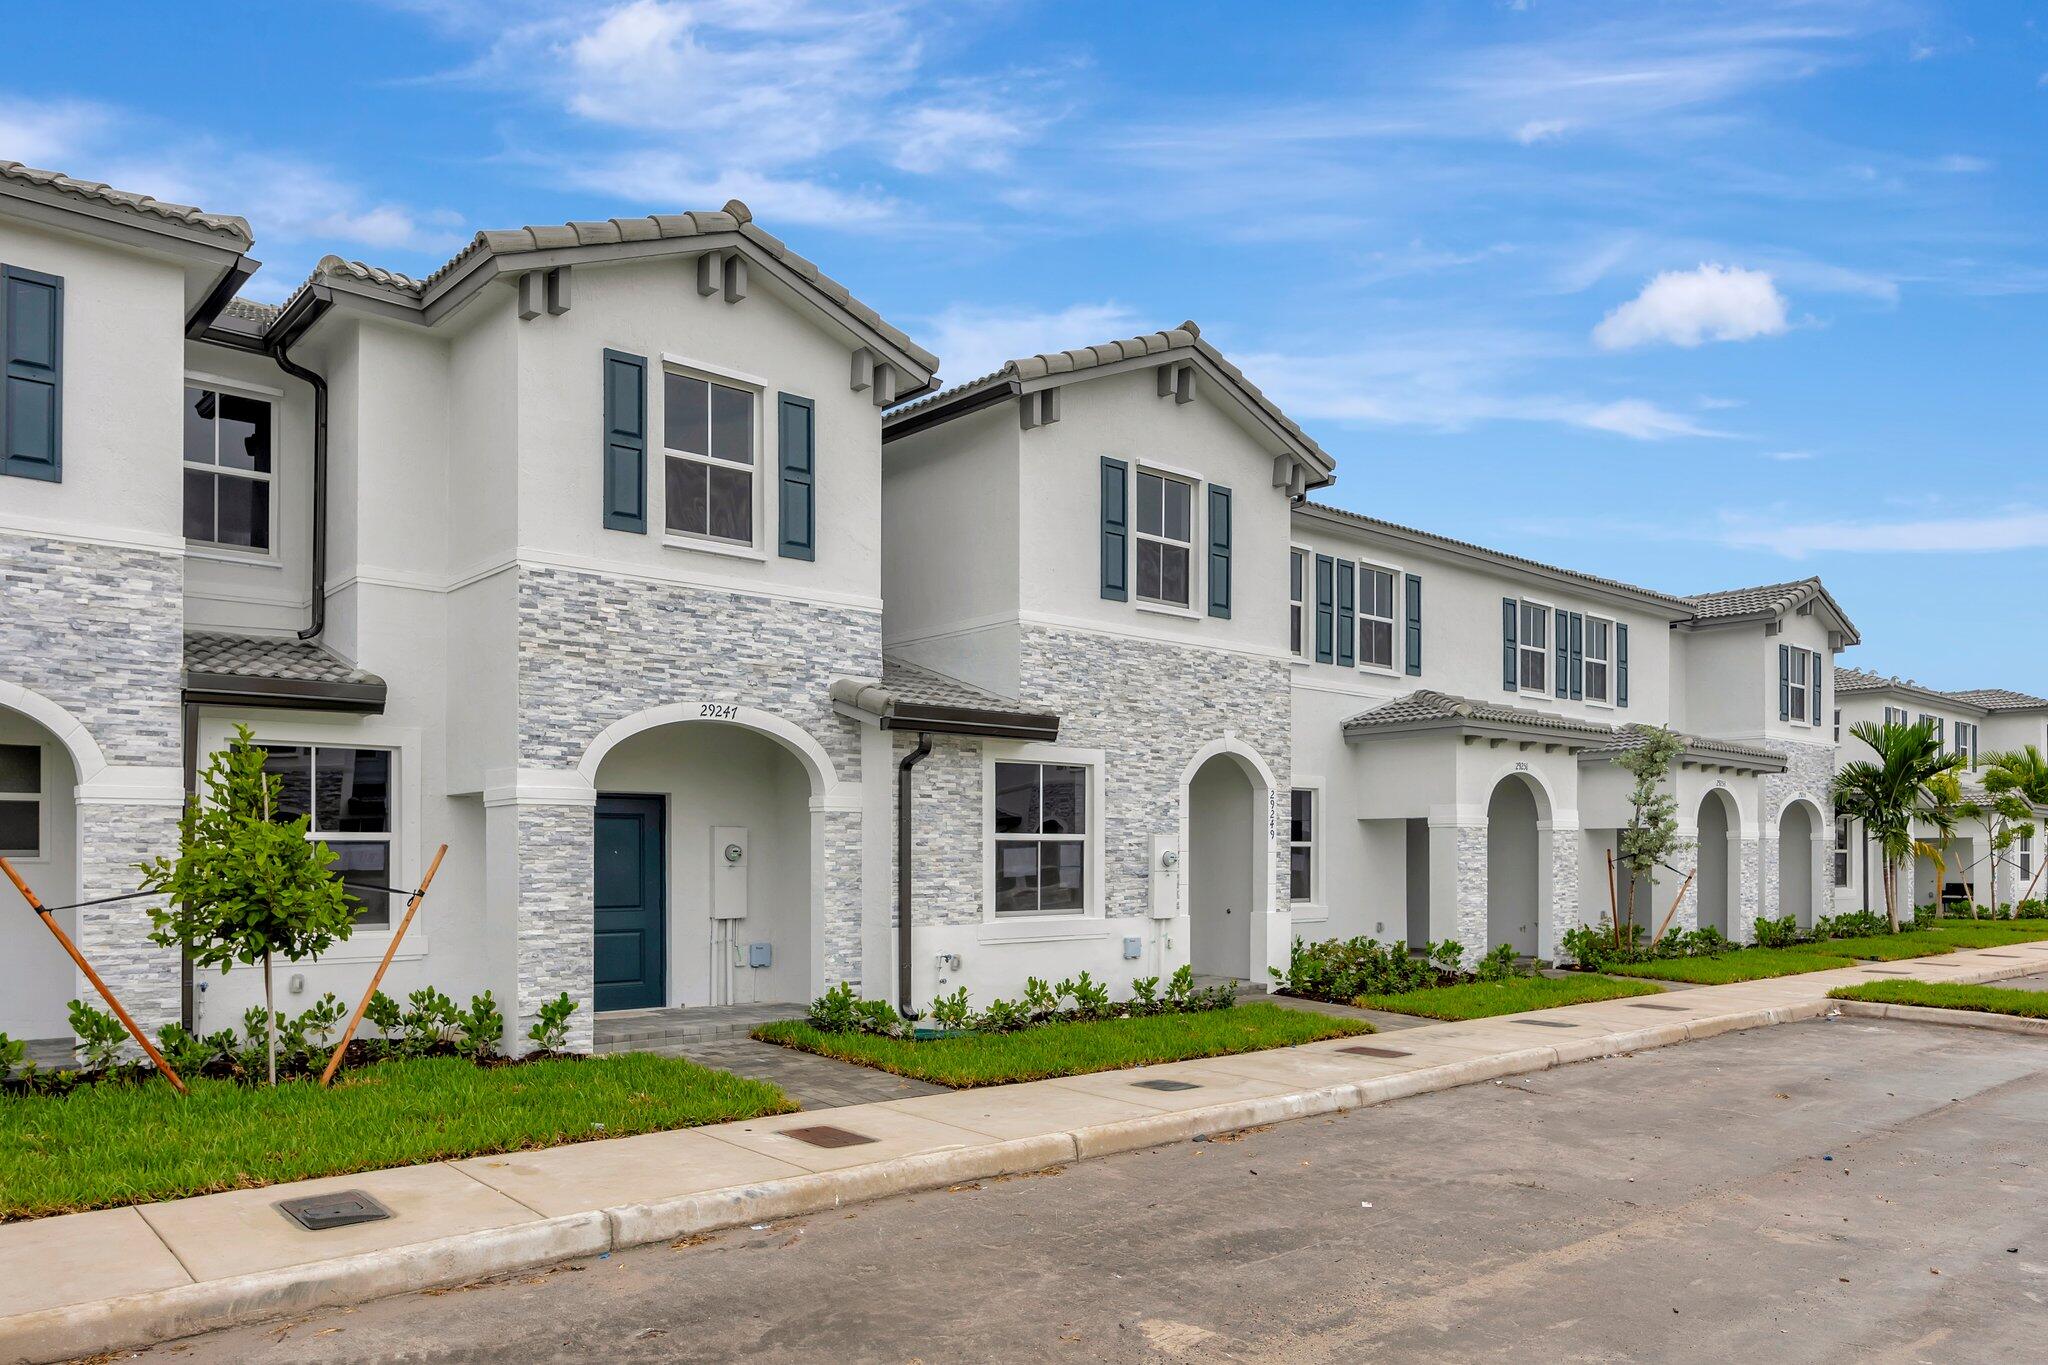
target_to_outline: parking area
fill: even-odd
[[[2033,1357],[2048,1326],[2048,1190],[2040,1134],[2048,1129],[2048,1042],[1974,1030],[1840,1019],[1760,1030],[1191,1143],[657,1246],[461,1290],[378,1302],[162,1347],[182,1360],[541,1359],[1146,1360],[2013,1360]]]

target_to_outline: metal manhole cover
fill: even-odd
[[[318,1231],[391,1218],[392,1212],[367,1193],[359,1190],[346,1190],[282,1201],[274,1205],[285,1216],[306,1230]]]
[[[1512,1020],[1511,1022],[1527,1026],[1549,1027],[1556,1028],[1575,1028],[1576,1024],[1564,1021],[1535,1019]]]
[[[1163,1079],[1141,1081],[1133,1083],[1136,1087],[1169,1092],[1189,1090],[1201,1087],[1197,1084],[1183,1081]]]
[[[1414,1055],[1407,1051],[1390,1048],[1359,1045],[1342,1047],[1336,1050],[1346,1053],[1385,1058],[1407,1057]]]
[[[1684,1012],[1684,1007],[1668,1004],[1645,1002],[1630,1002],[1629,1007],[1650,1010],[1678,1012]]]
[[[783,1135],[820,1148],[841,1148],[872,1143],[878,1139],[827,1124],[805,1127],[780,1130]]]

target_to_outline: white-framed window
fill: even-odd
[[[666,530],[672,535],[748,547],[755,546],[759,436],[759,395],[753,390],[674,369],[663,370],[663,432]]]
[[[1137,475],[1136,572],[1137,598],[1143,601],[1187,609],[1192,599],[1195,486],[1190,481],[1141,469]]]
[[[273,543],[274,407],[269,400],[189,382],[184,391],[183,446],[183,528],[188,544],[269,554]]]
[[[1833,710],[1832,716],[1833,720],[1833,738],[1835,743],[1839,744],[1842,738],[1843,728],[1843,716],[1842,709],[1838,707]]]
[[[1298,657],[1305,657],[1308,645],[1307,624],[1307,595],[1311,561],[1309,551],[1293,546],[1289,552],[1289,582],[1290,604],[1289,612],[1290,652]]]
[[[283,780],[282,807],[274,815],[283,822],[310,815],[307,838],[327,844],[337,857],[332,869],[346,882],[368,884],[349,888],[360,907],[356,921],[358,928],[384,929],[391,926],[391,897],[387,892],[369,888],[396,886],[396,753],[390,749],[324,744],[264,744],[266,772]]]
[[[39,858],[43,851],[43,753],[39,744],[0,744],[0,855],[18,858]]]
[[[1832,853],[1833,875],[1833,885],[1839,888],[1851,886],[1852,819],[1846,816],[1838,816],[1835,822],[1834,837]]]
[[[1909,713],[1903,708],[1887,706],[1884,710],[1884,725],[1906,726],[1910,721]]]
[[[1289,848],[1289,901],[1295,903],[1307,903],[1315,900],[1317,792],[1310,788],[1293,788],[1290,793]]]
[[[1931,725],[1934,739],[1937,744],[1938,748],[1946,748],[1946,719],[1929,713],[1920,713],[1918,720],[1922,723]]]
[[[1970,768],[1977,767],[1979,732],[1977,724],[1969,722],[1959,721],[1954,725],[1954,737],[1953,752],[1965,757]]]
[[[2031,879],[2033,872],[2033,833],[2030,826],[2019,831],[2016,844],[2017,853],[2018,875],[2024,879]]]
[[[1391,570],[1362,562],[1357,565],[1357,664],[1362,667],[1390,670],[1396,666],[1396,574]]]
[[[1589,615],[1584,618],[1583,653],[1583,695],[1588,702],[1612,703],[1611,678],[1614,629],[1611,620]]]
[[[999,918],[1086,913],[1090,883],[1090,768],[1082,763],[1000,759],[993,762],[990,836],[993,846],[993,913]]]
[[[1792,721],[1804,723],[1808,715],[1808,674],[1811,661],[1810,652],[1800,648],[1793,648],[1789,653],[1788,689],[1789,693],[1789,716]]]
[[[1548,674],[1552,612],[1550,607],[1542,603],[1523,601],[1520,606],[1520,626],[1517,639],[1518,669],[1518,687],[1521,692],[1545,693],[1548,689]]]

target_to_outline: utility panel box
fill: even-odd
[[[773,966],[773,951],[771,943],[763,942],[748,943],[747,956],[747,964],[749,968],[768,968]]]
[[[711,918],[715,920],[736,920],[747,916],[750,851],[748,829],[741,827],[713,827],[711,843]]]
[[[1179,838],[1177,834],[1155,834],[1150,837],[1150,890],[1149,915],[1155,919],[1173,919],[1180,913],[1181,861]]]

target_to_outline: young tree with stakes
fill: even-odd
[[[1685,740],[1667,727],[1631,726],[1633,742],[1613,760],[1635,780],[1630,793],[1630,822],[1617,833],[1617,861],[1626,871],[1627,895],[1621,904],[1612,907],[1617,945],[1625,947],[1633,932],[1623,928],[1632,918],[1637,883],[1654,883],[1654,871],[1659,865],[1676,874],[1680,871],[1669,860],[1690,845],[1678,835],[1676,798],[1666,784],[1671,766],[1685,750]],[[1692,876],[1689,872],[1672,909],[1682,900]]]
[[[311,959],[351,933],[357,907],[330,868],[336,857],[326,845],[306,838],[310,816],[283,822],[276,818],[284,781],[265,771],[266,752],[240,724],[227,749],[213,754],[203,775],[206,798],[192,797],[181,817],[179,856],[141,864],[144,886],[169,897],[169,910],[152,910],[154,943],[182,947],[198,966],[263,963],[269,1083],[276,1083],[277,1039],[272,970],[273,958]]]

